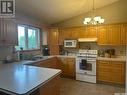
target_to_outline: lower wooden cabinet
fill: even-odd
[[[62,71],[62,75],[65,77],[75,78],[76,73],[74,72],[76,72],[75,67],[75,58],[61,57],[58,58],[59,64],[59,69],[63,70]]]
[[[61,57],[54,57],[50,58],[46,60],[41,61],[34,64],[33,63],[34,66],[43,67],[50,68],[61,69],[62,71],[62,75],[65,77],[75,78],[76,73],[74,72],[76,72],[75,65],[75,58]]]
[[[34,64],[32,65],[40,67],[53,68],[57,68],[57,58],[55,57],[51,57],[53,58],[50,58],[46,60],[41,61]]]
[[[111,61],[97,61],[97,80],[98,82],[102,81],[100,82],[105,82],[117,84],[121,84],[124,85],[125,83],[125,62],[121,62]]]
[[[39,95],[60,95],[60,86],[61,82],[60,75],[57,76],[45,84],[41,87],[40,87],[39,91]]]

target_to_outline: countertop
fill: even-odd
[[[115,58],[110,58],[102,57],[98,57],[97,60],[110,61],[115,61],[126,62],[126,57],[124,56],[119,56]]]
[[[97,60],[110,61],[115,61],[126,62],[126,56],[118,56],[114,58],[99,57],[97,57]],[[76,58],[76,56],[72,56],[68,55],[70,56],[66,55],[56,55],[56,57],[65,57],[72,58]]]
[[[0,91],[2,91],[9,94],[18,95],[28,95],[33,91],[37,89],[59,74],[61,73],[61,70],[55,69],[45,68],[32,66],[24,65],[22,64],[26,64],[34,61],[21,61],[23,62],[19,62],[7,64],[0,64]]]
[[[76,56],[70,55],[56,55],[56,57],[63,57],[72,58],[76,58]]]

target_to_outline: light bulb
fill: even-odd
[[[99,22],[101,18],[100,16],[96,16],[95,18],[94,16],[94,20],[97,22]]]
[[[85,22],[90,22],[91,20],[91,18],[85,18]]]
[[[104,23],[105,19],[101,18],[99,22],[100,24]]]
[[[83,21],[83,24],[87,25],[88,23],[89,22]]]

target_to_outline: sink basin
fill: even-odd
[[[42,59],[45,59],[42,57],[34,57],[30,60],[34,61]]]
[[[49,57],[47,56],[36,56],[34,57],[33,57],[29,59],[26,60],[29,60],[34,61],[46,59]]]

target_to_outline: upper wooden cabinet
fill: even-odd
[[[59,55],[59,42],[58,44],[59,38],[58,39],[59,35],[59,29],[57,28],[50,28],[49,31],[48,35],[49,33],[48,38],[48,43],[50,50],[50,55]]]
[[[63,45],[65,39],[70,39],[87,38],[98,38],[98,45],[126,45],[127,43],[127,24],[111,24],[109,25],[104,25],[88,26],[72,27],[68,27],[58,28],[60,29],[56,28],[50,28],[49,37],[49,44],[52,45]]]
[[[0,19],[0,45],[17,45],[18,43],[18,34],[17,27],[15,21],[16,20],[10,19]]]
[[[51,45],[58,45],[58,42],[59,30],[58,28],[50,28],[48,34],[49,34],[48,37],[48,44]]]
[[[71,39],[86,38],[96,38],[97,36],[97,28],[94,26],[80,26],[78,27],[70,27],[60,28],[59,33],[59,44],[62,45],[63,45],[63,41],[66,39]]]
[[[113,24],[115,25],[110,25],[98,26],[98,44],[101,45],[126,45],[126,40],[127,34],[126,33],[127,31],[126,24]]]
[[[127,45],[127,24],[122,24],[121,29],[122,27],[120,35],[121,37],[121,40],[120,38],[121,42],[122,45]]]
[[[85,36],[83,37],[88,38],[97,38],[97,34],[98,28],[95,26],[85,26],[85,31],[84,32]]]
[[[59,33],[59,45],[63,45],[65,39],[72,39],[72,33],[71,28],[60,28]]]
[[[107,41],[108,37],[107,26],[99,26],[98,29],[98,38],[97,36],[98,40],[98,44],[100,45],[104,45],[108,44],[108,39]]]

